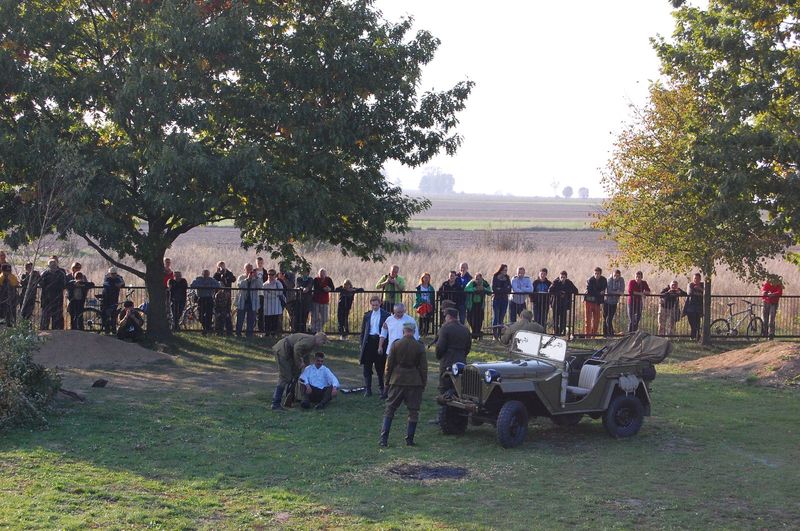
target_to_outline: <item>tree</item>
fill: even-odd
[[[567,198],[567,199],[571,198],[573,194],[573,190],[571,186],[565,186],[567,187],[563,188],[562,193],[563,197]]]
[[[442,172],[439,168],[427,168],[420,180],[419,188],[420,192],[428,194],[453,194],[455,181],[454,177],[450,174]]]
[[[789,241],[780,227],[764,219],[750,208],[754,198],[745,196],[731,197],[725,193],[715,169],[693,159],[691,155],[699,139],[703,138],[714,111],[698,99],[691,88],[679,85],[665,87],[655,83],[650,89],[650,103],[638,112],[635,120],[620,135],[602,181],[609,195],[594,226],[605,230],[618,244],[623,262],[650,262],[660,268],[679,273],[698,267],[706,278],[703,341],[708,343],[712,291],[711,284],[718,264],[724,264],[742,278],[762,278],[765,273],[762,259],[782,253]]]
[[[385,180],[379,170],[389,158],[414,167],[425,163],[440,151],[454,153],[461,141],[454,128],[473,84],[463,81],[447,91],[418,94],[422,66],[431,61],[439,41],[424,30],[409,36],[412,21],[386,22],[369,1],[313,1],[258,2],[242,0],[175,0],[52,2],[41,0],[14,2],[0,0],[0,221],[6,240],[17,243],[31,236],[19,213],[37,207],[36,185],[60,157],[78,158],[79,164],[69,166],[69,193],[62,204],[71,215],[55,221],[50,229],[62,236],[77,234],[110,262],[145,281],[150,299],[149,331],[156,336],[167,335],[161,260],[176,237],[202,224],[231,219],[241,231],[243,243],[290,263],[303,262],[294,246],[308,240],[323,240],[339,246],[343,253],[377,261],[398,245],[386,235],[406,232],[409,217],[429,206],[427,201],[409,198]],[[127,255],[145,264],[142,271],[122,262]]]
[[[581,199],[588,199],[589,197],[589,189],[585,187],[581,187],[578,191],[578,194]]]
[[[766,212],[771,223],[782,228],[796,242],[800,241],[800,138],[797,125],[800,119],[797,95],[800,88],[800,66],[797,43],[800,38],[800,5],[790,0],[756,0],[745,2],[726,0],[709,0],[707,10],[685,6],[675,11],[676,27],[672,40],[658,39],[655,43],[665,73],[677,82],[690,88],[708,110],[708,125],[687,154],[712,172],[725,201],[746,198],[751,216]],[[672,0],[675,8],[683,4],[682,0]],[[737,207],[745,208],[743,201],[737,201]]]

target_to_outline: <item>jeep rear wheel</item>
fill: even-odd
[[[633,436],[637,434],[643,423],[644,417],[644,407],[640,400],[635,396],[625,395],[619,395],[613,399],[603,417],[603,426],[610,435],[615,438],[624,438]]]
[[[467,415],[460,409],[444,405],[440,408],[439,415],[439,425],[443,433],[447,435],[460,435],[466,432],[469,419]]]
[[[527,433],[528,413],[526,407],[522,402],[514,400],[506,402],[502,407],[498,415],[496,428],[498,441],[503,448],[512,448],[521,445],[525,440]]]
[[[552,422],[556,425],[561,426],[573,426],[578,424],[581,420],[583,416],[581,413],[558,415],[551,417]]]

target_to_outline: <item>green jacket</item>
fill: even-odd
[[[472,308],[473,304],[483,304],[486,296],[492,294],[491,286],[484,278],[478,284],[475,279],[469,281],[465,287],[466,299],[466,308],[468,311]],[[480,284],[483,286],[483,290],[479,290]]]
[[[397,276],[394,284],[387,282],[389,278],[388,274],[382,276],[376,284],[375,288],[386,292],[385,301],[386,302],[396,303],[401,301],[399,292],[405,291],[405,281],[403,277]]]
[[[273,351],[277,357],[292,361],[296,369],[303,365],[307,365],[315,352],[317,346],[313,335],[302,333],[295,333],[285,337],[276,343],[273,347]]]

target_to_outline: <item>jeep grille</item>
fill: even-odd
[[[482,378],[479,369],[469,366],[464,369],[461,385],[461,394],[467,396],[477,398],[481,398]]]

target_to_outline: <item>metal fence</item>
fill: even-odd
[[[319,307],[323,331],[330,334],[344,335],[359,334],[364,313],[370,310],[369,299],[374,294],[385,295],[378,291],[359,291],[354,294],[350,312],[339,312],[340,292],[329,293],[329,304]],[[763,306],[759,295],[713,295],[710,320],[725,318],[730,320],[732,331],[727,335],[746,337],[750,318],[748,311],[751,303],[753,315],[760,318]],[[300,290],[284,290],[289,302],[279,318],[278,329],[284,333],[296,330],[305,322],[305,330],[312,331],[313,303],[303,303]],[[800,338],[800,296],[785,295],[780,299],[775,320],[775,337]],[[572,337],[600,337],[604,334],[602,308],[596,333],[586,329],[587,315],[582,293],[572,298],[565,335]],[[25,317],[30,320],[36,329],[41,328],[41,297],[38,293],[27,315],[23,315],[20,306],[21,294],[17,293],[15,303],[10,299],[0,300],[0,323]],[[656,295],[643,296],[641,316],[638,329],[655,334],[659,332],[660,297]],[[202,331],[198,305],[190,296],[182,318],[181,329],[187,331]],[[628,332],[630,322],[626,294],[620,297],[612,323],[616,334]],[[147,308],[147,291],[144,287],[123,288],[120,294],[120,308],[124,300],[131,300],[137,308]],[[416,318],[420,325],[425,324],[414,308],[417,291],[396,293],[397,300],[404,303],[408,313]],[[491,335],[492,315],[492,296],[486,296],[483,306],[482,334]],[[669,336],[677,338],[690,337],[690,327],[687,318],[681,314]],[[437,296],[434,310],[428,321],[428,335],[435,334],[441,324],[441,302]],[[103,290],[96,288],[88,292],[85,308],[100,309],[100,301],[96,296]],[[231,291],[231,318],[235,329],[237,317],[236,301],[239,290],[235,288],[222,288]],[[548,332],[553,333],[553,308],[549,307],[545,324]],[[62,312],[66,329],[71,327],[67,308],[68,302],[64,296]],[[265,326],[259,316],[255,331],[263,333]],[[532,309],[532,301],[526,300],[526,308]],[[509,324],[510,317],[507,313],[503,324]],[[685,297],[679,303],[683,309]]]

